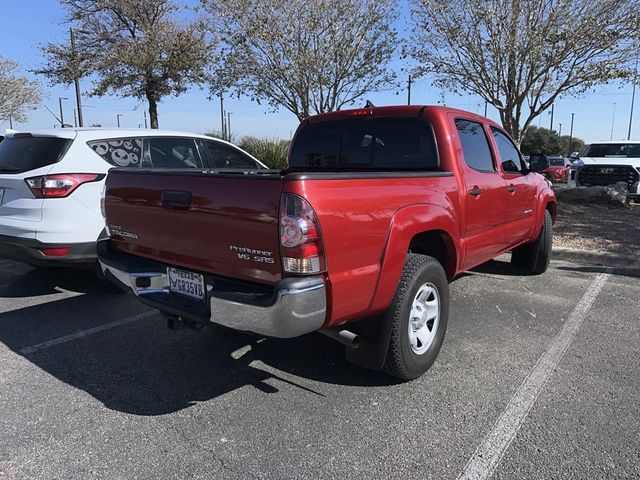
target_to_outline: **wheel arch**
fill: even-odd
[[[449,280],[453,278],[457,272],[460,259],[460,247],[457,241],[459,237],[457,225],[451,211],[439,205],[427,204],[415,204],[403,208],[394,215],[390,226],[386,244],[382,255],[377,287],[372,297],[370,305],[370,313],[381,312],[390,305],[397,288],[408,253],[416,253],[432,256],[440,262]]]

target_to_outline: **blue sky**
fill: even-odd
[[[0,40],[0,54],[20,62],[25,71],[42,65],[43,61],[38,45],[51,41],[66,41],[69,27],[62,24],[64,13],[57,0],[29,0],[20,2],[2,1]],[[610,139],[615,106],[614,140],[626,138],[629,122],[632,85],[613,84],[598,88],[578,98],[566,97],[555,103],[554,127],[557,131],[561,122],[563,134],[568,134],[571,120],[571,113],[575,113],[574,135],[588,142]],[[205,132],[220,129],[220,113],[219,100],[208,101],[206,91],[194,89],[176,98],[168,98],[159,103],[159,122],[161,128]],[[225,109],[232,112],[231,121],[232,130],[237,136],[250,135],[283,138],[288,138],[298,125],[294,115],[285,110],[274,112],[264,105],[259,105],[246,98],[225,98]],[[114,97],[92,98],[84,97],[85,125],[100,124],[105,127],[116,127],[116,115],[121,114],[121,126],[135,128],[144,123],[142,116],[147,104],[137,100]],[[434,104],[444,99],[445,104],[483,114],[484,104],[478,97],[450,95],[431,86],[427,78],[415,82],[412,89],[412,104]],[[70,99],[63,102],[65,122],[72,123],[75,98],[72,86],[50,86],[42,80],[47,97],[44,103],[57,114],[58,110],[58,96]],[[52,128],[57,120],[42,106],[32,113],[28,122],[16,126],[21,129]],[[366,97],[378,106],[406,103],[406,91],[398,92],[374,92]],[[632,131],[632,138],[640,139],[640,118],[636,110]],[[549,127],[550,116],[546,113],[534,121],[534,125]],[[489,106],[489,116],[499,122],[498,113]],[[9,127],[8,123],[0,123],[0,130]],[[82,84],[86,91],[89,82],[86,78]],[[397,61],[394,65],[399,69],[402,65]]]

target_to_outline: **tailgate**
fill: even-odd
[[[281,279],[281,264],[279,250],[278,216],[282,179],[279,174],[263,175],[222,174],[195,172],[168,172],[113,170],[107,177],[105,207],[114,246],[130,253],[188,269],[272,285]]]

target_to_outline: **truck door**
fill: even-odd
[[[496,128],[492,128],[492,134],[496,148],[496,152],[500,159],[502,174],[506,184],[507,198],[507,221],[505,227],[506,242],[508,246],[514,246],[528,238],[534,226],[533,213],[537,188],[533,176],[528,174],[524,168],[520,153],[508,136]]]
[[[470,268],[492,258],[505,248],[505,238],[502,226],[506,222],[507,199],[506,183],[492,155],[486,130],[480,122],[463,119],[455,119],[461,149],[458,154],[459,159],[458,163],[462,171],[465,186],[466,220],[464,239],[465,251],[464,268]]]

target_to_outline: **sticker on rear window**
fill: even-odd
[[[139,166],[140,164],[142,148],[142,139],[136,138],[131,139],[126,139],[108,140],[88,142],[88,145],[107,162],[113,165],[122,167]]]

